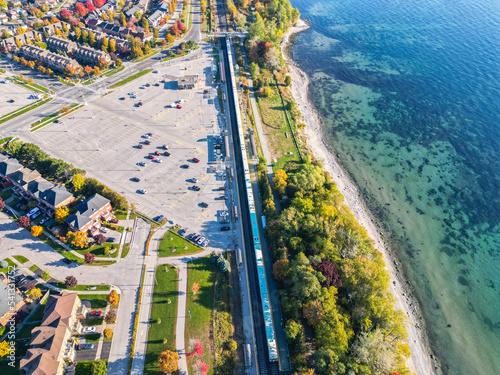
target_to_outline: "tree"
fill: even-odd
[[[95,255],[90,253],[91,252],[87,252],[86,254],[85,252],[84,259],[85,263],[89,264],[93,264],[95,261]]]
[[[106,328],[103,333],[104,333],[104,337],[106,338],[110,338],[112,335],[112,330],[110,328]]]
[[[116,53],[116,43],[114,39],[110,39],[109,44],[109,51],[114,53],[115,51]],[[115,63],[116,65],[116,60]]]
[[[42,293],[40,289],[39,288],[35,288],[31,290],[30,297],[36,300],[40,298],[42,295]]]
[[[74,7],[74,13],[76,17],[80,18],[85,16],[88,14],[88,10],[87,9],[81,2],[77,2]]]
[[[157,28],[155,28],[157,27],[153,28],[153,37],[155,38],[159,38],[159,33]]]
[[[103,6],[106,2],[106,0],[93,0],[93,3],[96,8],[99,8]]]
[[[338,289],[342,286],[342,281],[340,278],[339,271],[335,264],[332,263],[325,260],[323,260],[314,268],[321,272],[325,276],[325,280],[324,284],[327,288],[333,286]]]
[[[11,351],[11,347],[8,341],[6,340],[5,340],[0,343],[0,359],[2,359],[8,355],[9,355]],[[13,351],[15,351],[14,349]]]
[[[125,16],[124,12],[122,12],[121,15],[120,22],[123,27],[126,27],[127,25],[126,17]]]
[[[173,43],[175,40],[174,36],[168,33],[167,33],[165,38],[168,43]]]
[[[291,271],[289,260],[285,258],[286,259],[277,260],[273,265],[273,275],[275,280],[281,283],[285,282],[289,276]]]
[[[385,336],[379,328],[372,332],[363,332],[352,346],[352,350],[355,357],[357,357],[357,362],[366,366],[370,369],[371,374],[379,375],[392,373],[396,369],[397,363],[397,349],[393,347],[398,343],[385,337]]]
[[[26,216],[22,216],[17,220],[17,224],[22,227],[27,228],[30,224],[30,218]]]
[[[67,34],[69,30],[66,24],[67,23],[62,23],[62,29],[65,34]]]
[[[158,366],[163,373],[168,374],[175,372],[178,368],[178,362],[179,356],[177,352],[168,350],[161,353],[158,358]]]
[[[143,17],[142,20],[142,27],[143,27],[146,34],[149,34],[149,23],[145,17]]]
[[[75,192],[79,192],[82,188],[84,183],[84,179],[82,175],[79,174],[75,174],[72,179],[72,184]]]
[[[323,320],[324,314],[323,309],[321,301],[317,300],[313,300],[308,302],[308,303],[303,305],[303,313],[309,324],[313,327],[317,325],[322,318]]]
[[[42,234],[44,230],[42,226],[33,226],[31,229],[31,234],[36,237],[37,237],[41,234]]]
[[[107,38],[105,37],[103,37],[101,41],[101,49],[102,51],[107,53],[108,51],[109,43]]]
[[[264,87],[263,92],[263,96],[267,97],[271,97],[273,95],[273,91],[269,86],[265,86],[267,87]]]
[[[194,293],[195,295],[200,288],[199,284],[195,282],[194,281],[192,288],[193,295]]]
[[[142,49],[138,46],[134,47],[132,47],[131,52],[131,57],[134,58],[142,57],[143,53]]]
[[[104,235],[100,234],[99,234],[94,237],[95,243],[99,244],[97,245],[101,245],[105,242],[106,238]]]
[[[107,302],[112,306],[117,306],[119,301],[119,296],[117,292],[113,289],[107,296]]]
[[[55,215],[56,221],[60,223],[62,223],[68,218],[69,214],[69,210],[67,206],[63,206],[56,208]]]
[[[71,289],[75,287],[78,283],[77,278],[71,275],[65,278],[65,286],[67,289]]]
[[[6,204],[4,200],[0,198],[0,210],[3,210],[4,209]]]
[[[117,67],[121,67],[123,65],[122,60],[117,58],[114,63],[115,63],[116,68]]]
[[[106,375],[107,371],[107,365],[105,361],[101,359],[97,360],[95,360],[92,364],[92,375]]]
[[[116,311],[114,310],[109,310],[105,317],[105,322],[109,324],[114,324],[116,321]]]
[[[87,1],[86,6],[86,7],[88,11],[89,12],[93,12],[95,9],[94,5],[91,1]]]
[[[81,249],[86,248],[88,244],[88,240],[87,235],[85,232],[79,232],[81,231],[75,232],[69,231],[67,234],[66,239],[67,237],[67,243],[68,243],[77,248]]]
[[[95,46],[97,42],[95,37],[95,33],[94,35],[93,31],[89,31],[88,36],[89,43],[91,46]]]

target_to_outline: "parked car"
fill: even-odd
[[[202,202],[200,204],[201,207],[206,208],[210,205],[206,204],[208,203]]]
[[[110,222],[115,224],[119,223],[119,220],[115,218],[112,218],[110,221]]]
[[[200,187],[196,185],[194,185],[190,188],[192,188],[192,190],[196,191],[200,191]]]
[[[179,104],[178,104],[176,106],[178,109],[182,109],[182,106]]]
[[[98,310],[93,310],[95,311],[91,311],[89,315],[92,316],[100,316],[102,315],[102,311]],[[91,327],[86,327],[89,328],[93,328]]]
[[[200,237],[196,242],[197,244],[202,245],[203,243],[206,239],[205,237]]]
[[[112,237],[108,237],[110,238],[107,238],[106,242],[108,242],[112,243],[116,241],[116,238]]]
[[[184,236],[189,232],[189,228],[183,228],[185,229],[180,229],[178,232],[179,235]]]
[[[159,83],[155,83],[154,86],[160,86],[160,84]]]
[[[164,215],[160,215],[152,219],[155,221],[158,222],[162,220],[163,218],[164,220]]]
[[[94,344],[90,343],[91,344],[79,344],[78,346],[78,350],[89,350],[94,348]]]
[[[145,134],[141,137],[143,138],[147,138],[146,139],[151,137],[151,134],[149,133]]]
[[[209,243],[210,242],[207,238],[202,244],[202,246],[206,247]]]
[[[109,229],[105,227],[101,227],[100,230],[102,233],[108,233],[109,231]]]
[[[37,224],[41,225],[45,224],[49,219],[48,217],[45,217]]]
[[[170,157],[170,153],[167,151],[166,150],[163,154],[163,155],[168,157],[169,155]]]
[[[147,164],[144,162],[139,162],[138,165],[140,166],[144,166]]]
[[[137,147],[140,149],[143,149],[144,146],[141,144],[140,143]]]
[[[152,160],[153,160],[156,158],[152,155],[148,155],[148,158]]]
[[[37,218],[41,215],[42,215],[42,211],[37,211],[36,213],[31,216],[31,220],[35,220]]]
[[[194,183],[198,183],[198,179],[196,178],[191,178],[191,181]]]
[[[196,163],[199,163],[200,161],[200,160],[196,158],[192,158],[192,161]]]
[[[226,196],[220,196],[219,199],[222,200],[228,200],[228,197]]]
[[[155,70],[151,73],[159,73],[159,71],[157,70]]]
[[[125,100],[125,97],[120,97],[119,100]]]
[[[145,86],[147,87],[149,87],[152,86],[148,83],[147,82]]]
[[[72,261],[66,258],[65,259],[64,257],[63,262],[69,265],[70,264],[72,264]]]
[[[147,192],[148,191],[144,189],[140,189],[139,192],[142,194],[146,194]]]
[[[93,327],[86,327],[83,329],[83,333],[92,333],[96,332],[96,327],[92,326]]]
[[[227,190],[227,187],[223,186],[218,188],[219,191],[223,191]]]
[[[145,143],[143,144],[149,145],[152,143],[148,140],[147,140],[143,142]]]
[[[156,158],[158,159],[153,160],[158,163],[162,163],[162,159]]]
[[[133,177],[131,180],[135,182],[140,182],[140,179],[137,177]]]
[[[223,226],[222,228],[221,226],[221,231],[229,231],[230,229],[230,227],[228,226]]]
[[[180,168],[189,169],[189,165],[185,164],[184,164],[180,166],[182,167]]]
[[[161,155],[161,152],[159,151],[157,151],[156,150],[155,155],[159,155],[157,156]]]

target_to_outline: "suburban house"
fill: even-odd
[[[64,52],[68,54],[73,54],[78,49],[78,45],[75,42],[68,40],[55,36],[50,36],[46,41],[47,47],[52,50],[55,51],[60,51]]]
[[[23,165],[19,163],[16,159],[10,158],[3,155],[1,156],[0,157],[0,177],[7,178],[14,173],[22,169]]]
[[[160,20],[164,18],[165,14],[166,13],[161,10],[156,10],[152,15],[148,17],[148,21],[151,27],[158,27],[159,25]]]
[[[14,294],[10,292],[8,284],[10,282],[6,276],[0,283],[0,301],[6,301],[0,305],[0,328],[6,326],[9,320],[19,312],[24,310],[27,308],[27,304],[17,289]],[[11,301],[12,305],[5,302]]]
[[[10,181],[16,186],[22,189],[26,190],[28,183],[35,180],[36,179],[41,177],[40,173],[38,171],[29,169],[30,168],[21,168],[23,169],[19,170],[13,174],[9,177]]]
[[[37,200],[40,200],[40,194],[45,192],[53,188],[54,184],[40,177],[34,180],[29,182],[25,188],[25,189],[31,197]]]
[[[55,33],[55,29],[56,27],[60,30],[62,30],[62,24],[65,23],[69,30],[70,28],[71,30],[71,25],[68,23],[61,21],[59,22],[44,26],[41,30],[43,31],[41,32],[47,32],[49,36],[53,35]]]
[[[102,51],[89,47],[84,47],[82,46],[77,49],[75,57],[81,60],[97,64],[99,63],[99,59],[103,58],[106,62],[110,63],[112,61],[109,55],[109,54],[106,53]]]
[[[90,232],[92,236],[98,233],[101,224],[101,220],[107,221],[112,218],[112,207],[109,200],[98,194],[94,194],[93,196],[84,201],[83,201],[76,206],[77,212],[69,217],[66,221],[71,229],[74,231]]]
[[[46,63],[49,68],[60,70],[69,66],[80,67],[79,63],[75,60],[70,58],[53,53],[39,47],[27,44],[21,46],[20,51],[23,55],[30,59],[39,60]]]
[[[39,200],[49,208],[53,210],[60,207],[65,206],[77,200],[70,192],[69,193],[63,185],[57,185],[51,189],[43,191],[39,193]]]
[[[6,23],[8,22],[8,18],[6,14],[2,13],[1,15],[0,13],[0,23]]]
[[[22,45],[30,43],[28,42],[34,43],[37,35],[41,40],[43,36],[40,32],[32,30],[25,33],[13,36],[0,41],[0,50],[5,53],[16,51],[18,49],[16,41]]]
[[[25,371],[26,375],[62,375],[64,372],[64,367],[65,361],[73,362],[75,355],[75,341],[71,335],[81,333],[82,327],[80,320],[86,318],[88,311],[87,307],[83,304],[76,293],[63,292],[61,296],[53,295],[49,296],[45,309],[44,315],[40,326],[33,329],[31,335],[30,347],[25,356],[20,362],[20,369]]]
[[[7,16],[13,21],[19,19],[18,13],[13,10],[9,10],[7,11],[6,12]]]

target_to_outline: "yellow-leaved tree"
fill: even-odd
[[[57,208],[55,212],[55,217],[57,222],[62,223],[64,222],[69,215],[69,211],[68,207],[64,206],[60,206],[62,207]]]
[[[112,306],[114,306],[118,305],[119,300],[119,296],[116,290],[112,290],[107,296],[107,302]]]
[[[0,358],[3,358],[7,356],[10,352],[10,345],[8,341],[6,340],[0,343]]]
[[[168,374],[177,371],[178,367],[178,360],[179,356],[177,352],[168,350],[161,353],[158,358],[158,366],[162,372]]]
[[[44,231],[42,226],[33,226],[31,229],[31,234],[36,237],[37,237],[44,232],[42,231]]]
[[[86,247],[88,243],[88,239],[86,233],[84,232],[74,232],[68,231],[66,238],[67,238],[67,243],[69,243],[75,247],[80,248],[82,249]]]
[[[83,186],[84,182],[84,178],[79,174],[75,174],[72,179],[72,184],[74,188],[75,192],[77,192],[81,190]]]

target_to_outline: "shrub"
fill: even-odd
[[[70,275],[71,276],[67,276],[65,280],[65,285],[67,289],[70,289],[75,287],[78,283],[77,279],[74,276]]]
[[[106,328],[103,333],[105,338],[110,338],[112,335],[112,330],[110,328]]]
[[[109,310],[105,317],[105,322],[108,324],[114,324],[116,321],[116,311],[114,310]]]

